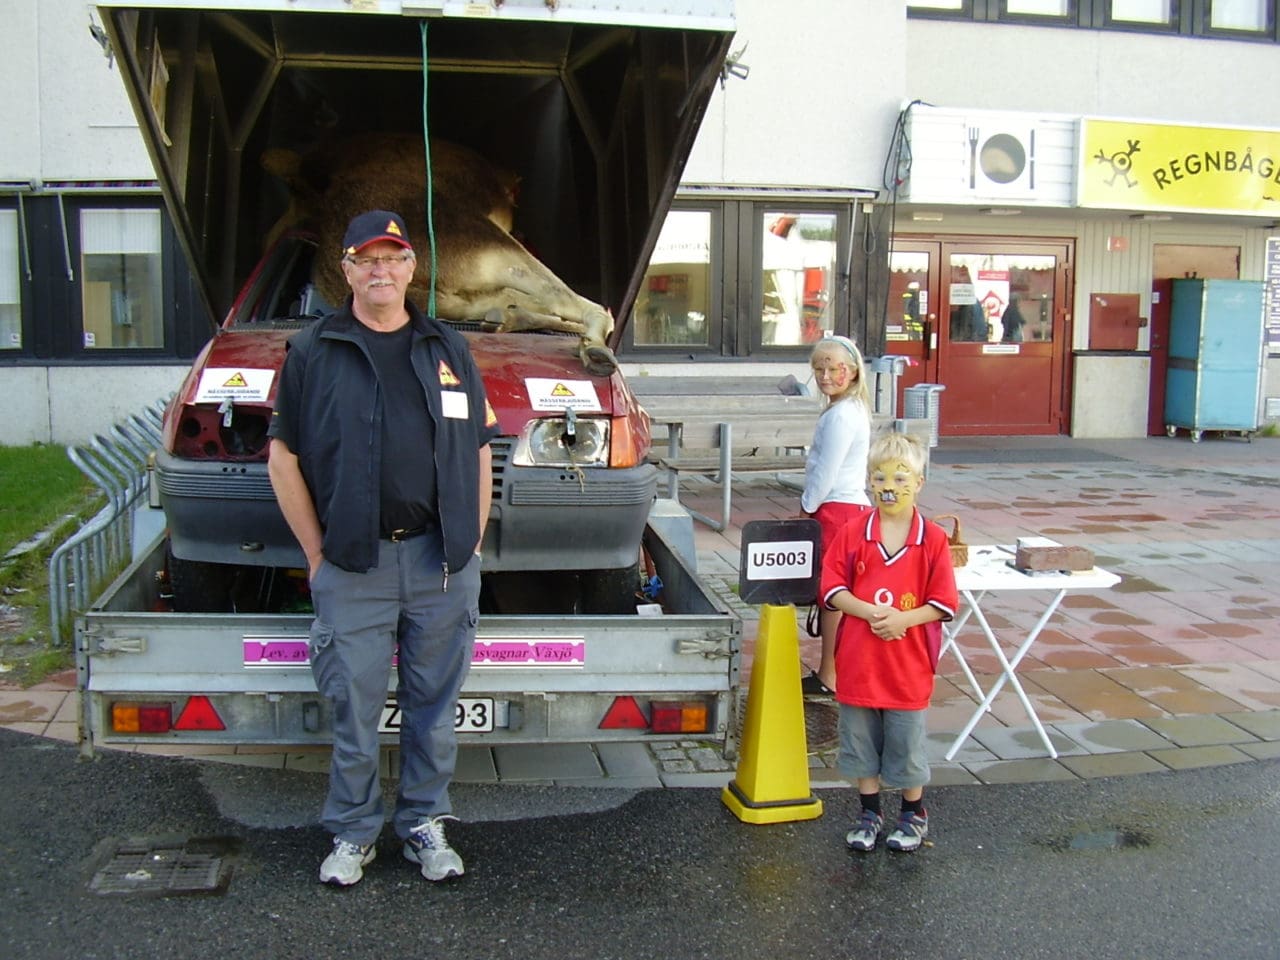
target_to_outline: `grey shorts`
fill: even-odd
[[[926,785],[931,778],[925,744],[926,710],[911,711],[869,708],[840,704],[838,770],[849,781],[878,776],[885,788],[908,789]]]

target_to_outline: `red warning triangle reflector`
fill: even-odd
[[[616,697],[599,725],[599,729],[647,729],[648,721],[634,697],[628,696]]]
[[[207,696],[200,695],[190,697],[172,728],[176,730],[211,730],[218,731],[225,730],[225,726]]]

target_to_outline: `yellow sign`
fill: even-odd
[[[1081,121],[1081,166],[1078,179],[1078,206],[1117,209],[1225,212],[1280,216],[1280,131],[1165,125],[1089,119]]]

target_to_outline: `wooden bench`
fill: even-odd
[[[685,507],[693,518],[720,532],[728,527],[731,520],[733,475],[752,473],[784,474],[803,471],[807,452],[821,407],[818,397],[775,394],[702,394],[689,392],[642,395],[638,399],[651,418],[655,445],[649,459],[667,473],[669,498],[679,503],[679,480],[682,473],[710,476],[719,488],[721,504],[718,518]],[[897,429],[915,433],[927,442],[929,421],[897,421],[877,414],[873,419],[873,431]],[[697,384],[696,380],[685,385],[687,391]]]
[[[668,496],[678,502],[680,473],[690,473],[711,476],[722,494],[720,517],[714,517],[691,510],[690,515],[719,532],[728,527],[731,515],[732,481],[734,473],[778,473],[803,469],[806,449],[811,440],[820,408],[814,397],[780,395],[686,395],[643,396],[639,399],[652,419],[655,444],[650,459],[668,474]],[[666,431],[665,447],[662,442],[663,427]]]

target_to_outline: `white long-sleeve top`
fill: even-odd
[[[819,417],[805,464],[805,484],[800,504],[805,512],[813,513],[822,503],[832,501],[847,503],[871,504],[866,490],[867,480],[867,463],[870,440],[870,415],[864,403],[855,397],[831,403]]]

